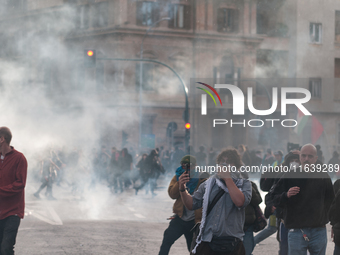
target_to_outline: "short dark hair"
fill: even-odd
[[[11,141],[12,137],[12,135],[10,129],[7,127],[0,127],[0,137],[3,136],[7,144],[9,145]]]

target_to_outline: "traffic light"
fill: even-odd
[[[84,65],[85,67],[94,68],[96,67],[96,52],[95,50],[87,49],[85,50],[84,51]]]
[[[186,123],[185,126],[186,130],[185,131],[185,147],[186,149],[189,144],[190,138],[190,131],[191,125],[190,123]]]

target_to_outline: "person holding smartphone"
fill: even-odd
[[[195,223],[200,222],[202,215],[202,210],[188,210],[183,204],[180,193],[179,184],[179,178],[183,175],[187,176],[188,183],[184,189],[190,194],[194,194],[192,193],[198,188],[200,184],[206,180],[205,178],[200,178],[199,173],[195,173],[196,163],[196,157],[189,155],[187,155],[182,158],[180,162],[180,166],[176,170],[176,174],[172,179],[168,188],[168,193],[171,198],[176,200],[173,206],[173,211],[175,215],[172,217],[168,228],[165,230],[162,243],[160,248],[159,255],[165,255],[169,254],[170,249],[173,243],[183,235],[185,236],[188,250],[190,250],[190,246],[192,241],[193,234],[191,230],[195,225]],[[190,172],[192,172],[191,178],[190,176]]]
[[[196,210],[202,208],[203,214],[199,234],[196,240],[196,245],[190,254],[203,255],[212,255],[216,254],[227,255],[245,255],[245,249],[243,243],[245,216],[245,208],[250,202],[252,195],[252,186],[249,180],[239,172],[242,165],[241,159],[237,150],[233,149],[228,149],[221,152],[217,158],[217,162],[221,167],[225,166],[226,171],[221,170],[199,186],[198,190],[191,194],[185,189],[190,179],[188,175],[184,173],[179,179],[179,187],[181,198],[185,206],[189,210]],[[214,204],[213,208],[210,204]]]

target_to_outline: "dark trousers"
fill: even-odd
[[[338,246],[335,244],[334,252],[333,255],[340,255],[340,246]]]
[[[40,187],[36,193],[38,194],[46,187],[47,187],[46,190],[45,195],[48,196],[52,196],[52,182],[53,181],[49,180],[44,179]]]
[[[187,245],[188,250],[190,251],[190,248],[192,240],[193,234],[190,230],[194,227],[195,223],[195,221],[194,220],[190,221],[183,221],[180,217],[176,215],[174,219],[170,221],[169,227],[165,230],[162,243],[160,250],[159,255],[168,255],[170,249],[174,242],[178,239],[184,234],[186,239]]]
[[[147,176],[141,175],[141,184],[137,187],[135,188],[139,190],[143,188],[144,186],[149,184],[149,177]],[[148,190],[148,187],[146,187],[146,190]]]
[[[16,238],[18,230],[20,223],[20,218],[17,216],[13,215],[6,218],[2,220],[0,220],[0,255],[14,255],[14,246],[16,242]]]
[[[212,251],[210,247],[208,242],[204,242],[200,243],[196,250],[196,254],[194,255],[245,255],[245,249],[242,241],[240,241],[238,245],[232,253],[221,253]],[[189,254],[193,255],[192,253]]]

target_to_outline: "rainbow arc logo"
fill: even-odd
[[[202,94],[201,97],[201,113],[202,115],[206,115],[207,113],[207,96],[206,94]],[[221,99],[219,95],[215,89],[211,86],[207,84],[201,82],[197,82],[197,83],[205,86],[211,90],[217,97],[218,98],[221,105],[222,107],[223,105]],[[211,92],[208,90],[200,87],[196,87],[201,90],[202,90],[208,94],[213,100],[215,104],[216,107],[217,105],[216,101],[215,99]]]

